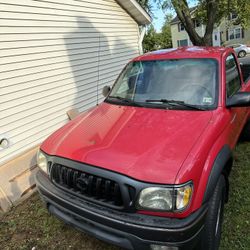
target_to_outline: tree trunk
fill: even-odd
[[[213,46],[212,41],[213,27],[215,22],[216,8],[217,4],[216,4],[215,0],[206,0],[207,4],[207,17],[208,21],[206,25],[206,29],[204,37],[199,36],[195,29],[190,11],[188,4],[186,0],[171,0],[172,4],[176,12],[179,19],[183,24],[187,33],[188,33],[190,39],[194,46]]]
[[[213,31],[209,33],[207,33],[206,37],[205,35],[203,39],[204,45],[205,46],[213,46]]]

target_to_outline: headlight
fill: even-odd
[[[144,208],[156,210],[165,210],[167,211],[172,210],[172,203],[173,189],[161,188],[155,187],[151,187],[142,190],[139,197],[139,201],[138,203],[141,208]]]
[[[140,209],[152,210],[165,211],[171,212],[172,211],[179,211],[185,209],[189,204],[191,199],[192,193],[192,185],[193,184],[189,183],[184,185],[175,187],[152,187],[146,188],[142,190],[139,196],[137,208]]]
[[[41,151],[39,150],[37,154],[37,163],[38,167],[42,170],[47,174],[48,173],[47,166],[48,168],[47,160],[45,154]]]

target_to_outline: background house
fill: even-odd
[[[223,18],[221,22],[218,26],[214,28],[213,35],[213,46],[218,46],[234,44],[240,43],[245,44],[250,44],[250,28],[244,30],[240,24],[235,25],[233,21],[237,19],[237,15],[232,14],[227,18]],[[177,15],[171,22],[171,27],[172,43],[174,48],[182,46],[192,46],[192,43],[183,25],[180,21]],[[206,27],[198,19],[197,21],[194,17],[193,21],[197,32],[200,36],[204,36],[205,31]],[[191,14],[193,14],[196,8],[192,8]]]
[[[113,83],[120,71],[129,60],[142,52],[143,26],[151,22],[150,17],[135,0],[98,0],[94,1],[82,0],[33,0],[2,0],[0,4],[0,41],[1,47],[0,62],[0,207],[4,211],[14,202],[34,188],[34,173],[36,169],[36,161],[35,157],[38,146],[45,138],[68,121],[67,111],[76,107],[81,113],[102,101],[102,87]]]

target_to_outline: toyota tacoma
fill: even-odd
[[[229,196],[229,176],[233,163],[233,150],[241,134],[250,139],[250,82],[247,78],[250,72],[242,72],[244,69],[237,60],[237,56],[231,48],[211,47],[183,47],[181,48],[156,51],[137,57],[127,64],[113,85],[104,87],[103,92],[105,99],[101,104],[81,114],[54,133],[42,143],[37,158],[39,169],[36,178],[38,190],[49,212],[65,222],[97,238],[126,249],[177,250],[184,249],[217,250],[219,246],[223,217],[223,207]]]

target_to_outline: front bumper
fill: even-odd
[[[192,249],[198,240],[202,231],[207,210],[206,205],[185,219],[165,218],[118,211],[112,209],[88,202],[64,191],[57,187],[40,171],[36,174],[36,181],[39,192],[50,213],[67,223],[99,239],[127,249],[141,249],[145,250],[150,249],[150,245],[160,245],[172,247],[179,247],[176,249]]]

